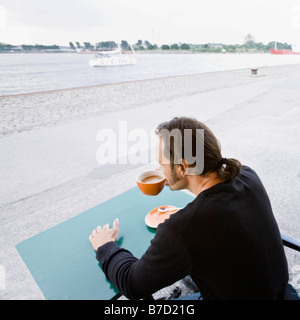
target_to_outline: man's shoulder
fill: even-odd
[[[238,177],[237,178],[238,181],[241,181],[248,184],[252,184],[258,187],[263,185],[260,178],[256,171],[250,167],[243,164],[242,169]]]
[[[181,208],[175,213],[170,216],[164,223],[166,228],[172,229],[173,231],[178,232],[182,232],[188,225],[192,219],[193,215],[197,212],[198,208],[197,203],[196,205],[197,199],[197,197],[194,199],[183,208]]]

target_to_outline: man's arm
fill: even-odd
[[[181,240],[179,233],[178,235],[169,230],[166,223],[164,223],[158,227],[155,238],[151,242],[151,244],[145,254],[139,260],[128,251],[119,247],[119,245],[112,241],[106,243],[97,249],[96,257],[101,264],[103,270],[106,276],[118,289],[120,293],[131,299],[141,299],[181,279],[191,272],[193,266],[192,261]]]

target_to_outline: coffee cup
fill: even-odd
[[[145,195],[149,195],[152,196],[157,195],[161,192],[164,187],[165,183],[165,178],[160,171],[156,170],[150,170],[152,171],[147,171],[142,173],[137,177],[136,182],[138,187]]]

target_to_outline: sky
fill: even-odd
[[[0,42],[17,45],[24,44],[36,44],[68,46],[69,42],[89,42],[93,44],[102,41],[118,41],[125,40],[132,44],[140,40],[147,40],[153,44],[192,43],[200,44],[207,43],[242,44],[246,35],[250,33],[257,42],[267,43],[271,41],[286,42],[290,44],[300,44],[300,0],[294,0],[172,0],[30,0],[0,0]]]

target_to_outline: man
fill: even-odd
[[[274,217],[268,196],[257,174],[250,167],[242,166],[238,160],[223,158],[218,140],[204,124],[194,119],[181,117],[158,125],[157,157],[169,186],[172,190],[188,189],[196,196],[194,200],[163,223],[158,226],[156,234],[145,254],[139,259],[115,243],[118,236],[119,226],[117,218],[111,230],[107,225],[94,230],[89,239],[96,251],[96,255],[108,279],[119,289],[120,293],[131,299],[143,298],[189,275],[198,287],[204,299],[283,299],[288,280],[287,263],[278,227]],[[187,143],[184,139],[184,132],[189,129],[192,133],[192,154],[197,159],[203,158],[202,171],[195,174],[187,174],[188,170],[195,167],[195,163],[186,162],[184,148]],[[204,130],[202,155],[196,154],[199,130]],[[179,145],[171,136],[161,134],[166,131],[171,132],[175,129],[182,133]],[[178,153],[180,153],[181,162],[177,164]]]

